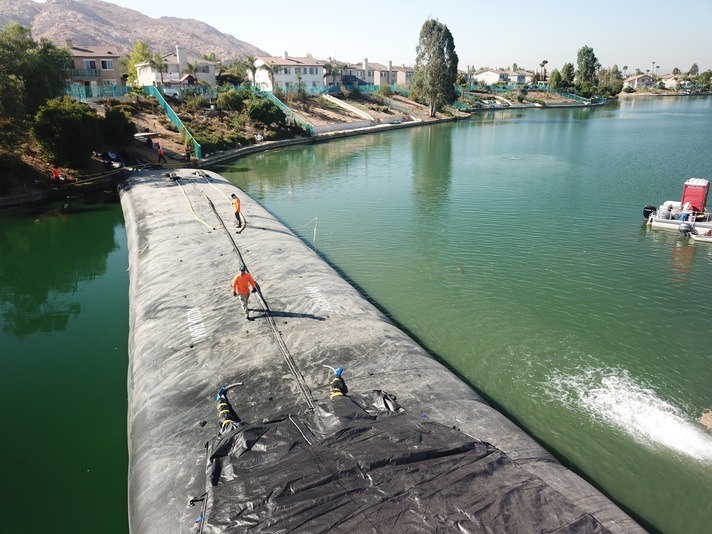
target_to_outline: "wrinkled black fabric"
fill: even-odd
[[[445,532],[474,533],[551,533],[604,534],[610,532],[552,488],[510,460],[502,451],[452,428],[407,414],[392,397],[379,391],[356,397],[337,397],[308,413],[259,424],[247,424],[215,439],[208,447],[206,510],[197,530],[206,533],[272,532],[289,533],[436,533]]]

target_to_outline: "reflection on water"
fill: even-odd
[[[64,330],[70,318],[81,312],[81,304],[72,297],[81,282],[100,276],[105,272],[107,255],[116,248],[112,227],[121,221],[115,217],[106,217],[104,213],[97,213],[95,217],[76,217],[72,211],[77,209],[64,204],[47,207],[10,210],[4,213],[0,233],[0,298],[4,332],[20,338],[37,331],[48,332]],[[31,217],[34,222],[28,225],[26,221]]]

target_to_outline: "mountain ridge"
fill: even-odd
[[[243,58],[247,56],[267,56],[271,54],[251,44],[240,40],[229,34],[223,33],[201,21],[167,16],[155,19],[134,10],[99,0],[51,0],[41,3],[30,0],[0,0],[0,28],[14,21],[31,29],[33,38],[37,40],[44,37],[50,39],[56,46],[64,46],[68,38],[76,45],[88,46],[105,45],[114,47],[121,56],[129,54],[137,40],[145,41],[152,51],[163,55],[174,52],[177,44],[185,45],[191,58],[197,58],[214,53],[217,58],[223,61]]]

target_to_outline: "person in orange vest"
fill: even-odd
[[[160,144],[156,143],[158,155],[158,159],[157,163],[161,163],[161,159],[164,163],[167,163],[167,160],[165,159],[163,150]]]
[[[53,177],[57,184],[59,184],[62,178],[59,169],[57,165],[53,165],[52,172]]]
[[[241,223],[240,218],[240,214],[241,204],[239,199],[234,192],[231,196],[232,199],[232,203],[236,219],[237,219],[238,227]]]
[[[252,293],[257,292],[257,286],[252,276],[247,271],[245,265],[241,265],[238,273],[233,280],[232,284],[233,296],[240,296],[240,302],[246,318],[250,321],[248,306],[248,302],[250,294],[249,286],[252,285]]]

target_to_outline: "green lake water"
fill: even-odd
[[[691,177],[712,178],[712,97],[684,97],[661,99],[629,99],[596,108],[510,110],[479,114],[460,122],[387,132],[257,154],[216,170],[234,182],[290,227],[407,332],[555,453],[563,462],[587,478],[651,530],[672,534],[708,533],[712,509],[712,432],[698,422],[704,410],[712,409],[712,332],[710,324],[712,245],[691,243],[676,232],[649,229],[642,218],[642,206],[680,199],[684,181]],[[89,532],[101,520],[106,532],[126,532],[126,346],[128,322],[126,245],[120,208],[114,204],[69,204],[0,211],[0,337],[4,367],[0,390],[7,420],[3,454],[3,515],[29,524],[17,532],[39,532],[42,520],[56,532]]]

